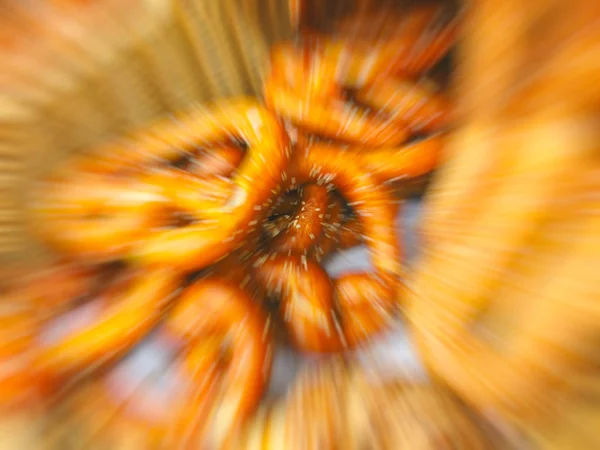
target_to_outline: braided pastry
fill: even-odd
[[[240,100],[218,103],[204,109],[198,109],[154,124],[119,142],[103,146],[76,160],[70,161],[51,181],[50,190],[44,184],[44,195],[39,195],[35,228],[40,236],[61,251],[75,255],[110,258],[127,256],[145,265],[174,264],[186,270],[203,268],[236,249],[255,228],[260,212],[277,192],[290,155],[290,148],[284,131],[278,120],[253,100]],[[215,172],[207,179],[197,176],[182,177],[180,173],[148,176],[146,172],[158,163],[178,160],[182,155],[198,146],[205,146],[237,138],[244,140],[249,147],[239,167],[230,180]],[[193,222],[181,227],[155,232],[166,206],[181,208],[194,216]],[[199,191],[204,194],[216,183],[223,195],[207,198],[208,203],[198,202],[198,195],[193,195],[199,184],[205,188]],[[90,182],[92,189],[85,189]]]

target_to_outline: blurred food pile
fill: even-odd
[[[598,199],[600,184],[598,109],[600,105],[600,92],[595,86],[600,77],[600,5],[596,2],[536,2],[523,9],[514,2],[486,2],[473,8],[464,23],[464,42],[457,70],[456,129],[447,140],[448,159],[426,204],[423,228],[426,250],[416,269],[406,311],[416,340],[430,369],[478,410],[497,414],[522,426],[565,420],[559,417],[578,402],[597,402],[598,356],[596,352],[600,293],[598,279],[600,209]],[[499,21],[511,24],[505,33],[494,26]]]
[[[2,140],[7,219],[0,307],[0,448],[402,449],[595,448],[598,443],[598,362],[600,241],[598,127],[600,65],[600,7],[590,1],[536,1],[525,8],[516,1],[481,0],[465,6],[447,2],[307,1],[208,1],[141,0],[136,2],[59,0],[2,4]],[[375,362],[358,361],[355,354],[404,319],[431,378],[423,381],[382,378]],[[434,186],[426,192],[420,258],[410,265],[397,235],[405,198],[423,192],[432,173]],[[267,398],[275,349],[283,346],[321,361],[298,376],[282,398]],[[367,247],[372,269],[331,276],[324,266],[338,251],[360,245]],[[156,369],[136,383],[131,380],[131,357],[149,342],[161,350],[149,357]]]

